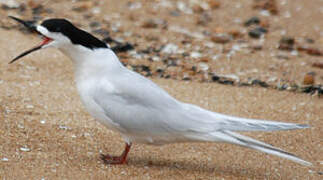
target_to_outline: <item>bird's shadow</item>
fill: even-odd
[[[148,167],[153,169],[166,170],[180,170],[186,172],[193,172],[202,173],[210,177],[215,176],[233,176],[239,178],[243,177],[248,178],[266,179],[269,177],[265,175],[265,170],[259,167],[255,168],[250,168],[240,167],[228,165],[221,163],[221,165],[205,163],[201,163],[197,161],[188,160],[176,161],[165,159],[152,160],[147,157],[129,157],[128,161],[128,165],[133,166],[137,168],[141,168]],[[276,179],[278,178],[272,177],[270,179]]]

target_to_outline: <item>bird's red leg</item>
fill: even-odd
[[[125,148],[125,149],[121,155],[119,156],[113,156],[106,154],[108,155],[105,155],[101,154],[101,158],[104,162],[106,164],[126,164],[127,162],[126,157],[127,159],[127,155],[130,150],[132,144],[130,143],[126,143]]]

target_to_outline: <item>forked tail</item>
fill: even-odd
[[[211,133],[212,136],[218,141],[220,141],[238,145],[249,148],[261,151],[270,154],[274,155],[294,161],[303,165],[310,166],[313,164],[311,163],[306,161],[292,154],[278,148],[274,147],[270,145],[256,140],[246,136],[241,135],[237,133],[225,130],[223,131],[219,131]]]

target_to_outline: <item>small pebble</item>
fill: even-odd
[[[67,130],[71,130],[71,128],[67,126],[61,125],[60,124],[59,129]]]
[[[247,26],[254,25],[255,24],[259,24],[260,23],[260,19],[258,17],[254,16],[255,17],[252,17],[245,22],[244,25]]]
[[[250,83],[253,85],[258,85],[265,88],[269,87],[269,85],[265,82],[257,79],[253,79]]]
[[[144,28],[157,28],[158,26],[157,22],[151,19],[150,19],[146,21],[142,24],[143,29]]]
[[[198,52],[193,52],[195,51],[191,52],[190,57],[193,58],[201,58],[202,56],[202,54]]]
[[[241,31],[234,29],[232,30],[231,30],[227,33],[235,39],[238,38],[242,38],[244,35]]]
[[[255,28],[250,31],[249,31],[248,35],[253,38],[257,38],[257,39],[261,37],[264,33],[267,33],[267,29],[266,29],[262,27],[257,27]]]
[[[307,73],[304,77],[303,82],[304,85],[313,85],[315,82],[314,73],[310,72],[311,73]]]
[[[207,63],[204,63],[202,62],[198,64],[199,69],[205,72],[206,71],[210,68],[209,67]]]
[[[178,46],[172,43],[167,44],[165,47],[164,46],[161,52],[163,53],[170,54],[176,53],[178,49]]]
[[[152,59],[154,62],[160,61],[160,57],[156,56],[153,56]]]
[[[24,152],[30,152],[32,150],[29,148],[25,147],[21,147],[20,150]]]
[[[232,37],[230,35],[226,34],[216,34],[212,36],[211,39],[213,42],[223,44],[230,42],[232,39]]]
[[[298,46],[297,49],[298,51],[305,52],[310,55],[315,56],[322,56],[323,54],[323,52],[320,50],[316,48],[304,46]]]
[[[256,9],[262,9],[261,14],[266,14],[266,16],[268,16],[272,14],[274,15],[278,14],[278,7],[275,0],[263,0],[259,1],[254,1],[253,8]],[[263,12],[266,11],[266,13]]]
[[[261,10],[263,11],[260,11],[260,15],[265,16],[267,17],[271,15],[269,11],[265,10]]]
[[[7,7],[7,8],[14,9],[19,8],[20,5],[21,4],[14,0],[0,0],[0,4],[1,4]]]
[[[279,42],[279,46],[278,49],[283,50],[292,51],[294,48],[295,43],[295,39],[291,37],[282,37]]]
[[[188,73],[183,73],[183,77],[182,80],[186,81],[191,80],[191,79]]]
[[[77,136],[73,134],[74,135],[71,135],[72,138],[76,138]]]
[[[297,50],[293,50],[293,52],[292,50],[290,54],[293,56],[298,56],[299,54]]]

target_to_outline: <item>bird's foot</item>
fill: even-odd
[[[123,164],[127,164],[127,161],[125,157],[121,156],[112,156],[108,154],[104,155],[105,154],[101,154],[100,158],[102,159],[105,164],[119,165],[120,163],[120,165]]]
[[[114,165],[123,164],[127,164],[127,155],[130,150],[131,146],[131,143],[126,143],[125,148],[123,152],[120,156],[113,156],[106,154],[108,155],[105,155],[101,154],[101,158],[105,164],[110,164]]]

